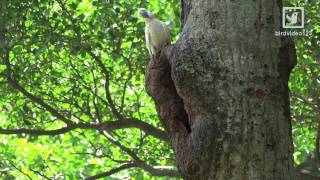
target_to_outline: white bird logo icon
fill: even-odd
[[[291,25],[289,26],[294,25],[298,22],[298,16],[299,12],[294,12],[291,14],[291,18],[287,13],[286,18],[289,23],[288,25]]]

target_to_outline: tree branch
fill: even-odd
[[[296,115],[298,116],[293,116],[293,118],[299,121],[301,121],[307,119],[311,119],[315,120],[320,119],[320,115]]]
[[[94,54],[90,48],[86,48],[88,49],[87,51],[89,54],[97,63],[105,77],[105,93],[106,99],[110,108],[111,108],[112,113],[120,120],[125,118],[119,113],[119,112],[116,107],[112,98],[111,95],[109,88],[110,78],[110,73],[102,62],[100,57]]]
[[[137,167],[139,167],[150,173],[154,176],[164,176],[175,177],[179,177],[179,173],[177,171],[170,169],[158,168],[154,168],[154,167],[149,165],[145,162],[140,159],[137,154],[128,148],[122,145],[121,144],[121,143],[113,139],[110,135],[105,132],[102,131],[101,133],[114,145],[116,146],[124,152],[128,154],[134,161],[136,163]]]
[[[71,126],[67,126],[63,128],[54,130],[45,130],[39,129],[41,130],[24,129],[24,128],[19,129],[15,129],[9,130],[11,129],[6,129],[0,128],[0,134],[19,134],[36,135],[36,136],[43,135],[57,135],[66,133],[77,128],[78,127],[73,125]]]
[[[78,23],[76,19],[74,19],[72,15],[65,6],[65,5],[61,0],[57,0],[57,1],[62,9],[66,14],[69,19],[74,27],[74,30],[78,37],[79,43],[82,48],[93,58],[100,68],[102,73],[105,77],[105,94],[108,104],[108,105],[111,109],[112,113],[118,118],[116,119],[124,119],[122,115],[119,112],[116,107],[113,100],[112,99],[111,94],[109,89],[110,73],[107,68],[102,61],[100,57],[94,54],[91,47],[86,45],[87,44],[82,44],[81,39],[81,34],[79,30],[78,29]]]
[[[86,180],[93,180],[109,176],[123,170],[128,169],[133,167],[137,167],[137,164],[135,163],[127,163],[129,164],[124,164],[116,168],[114,168],[109,171],[102,173],[86,178]]]
[[[55,109],[43,101],[43,100],[36,96],[30,93],[15,80],[9,77],[8,76],[8,81],[12,86],[14,88],[20,92],[26,97],[32,101],[33,102],[39,105],[44,108],[44,109],[48,111],[54,116],[62,121],[67,124],[73,124],[73,122],[69,120],[65,117],[59,112]]]
[[[51,178],[47,176],[44,174],[43,174],[40,172],[36,170],[34,170],[30,168],[29,169],[29,170],[42,177],[42,179],[52,180],[54,178]]]
[[[12,73],[11,66],[9,59],[9,51],[7,48],[5,52],[4,63],[7,68],[7,80],[11,85],[12,87],[20,92],[26,97],[28,98],[33,102],[39,105],[49,112],[54,116],[62,121],[67,124],[73,124],[73,122],[64,117],[64,116],[55,109],[43,101],[43,100],[36,96],[30,93],[23,87],[12,77]]]
[[[146,163],[141,161],[142,162],[135,162],[139,165],[137,166],[143,169],[148,172],[154,176],[161,176],[176,177],[180,177],[179,173],[177,171],[170,169],[160,168],[156,168],[147,164]]]
[[[135,119],[126,119],[124,120],[120,120],[108,122],[103,124],[101,130],[111,131],[116,129],[131,128],[137,128],[145,132],[146,134],[151,135],[165,141],[168,141],[168,137],[166,133],[164,131],[160,130],[149,124],[139,120]]]
[[[12,167],[27,177],[28,179],[32,180],[32,178],[26,173],[21,170],[21,169],[14,165],[14,163],[9,160],[7,160]]]
[[[111,121],[98,124],[81,123],[75,124],[69,124],[65,127],[59,129],[53,130],[45,130],[39,129],[41,130],[24,129],[24,128],[12,130],[0,128],[0,134],[21,134],[23,133],[29,135],[57,135],[69,132],[70,131],[76,129],[89,129],[109,132],[120,129],[131,128],[137,128],[145,132],[146,134],[151,135],[155,137],[164,141],[168,141],[168,138],[165,132],[156,128],[149,124],[139,120],[133,119],[129,119],[125,120]]]
[[[75,124],[71,121],[67,119],[55,109],[46,103],[38,97],[30,93],[15,80],[9,76],[11,72],[9,60],[9,51],[6,51],[5,63],[9,72],[7,75],[8,81],[12,86],[20,92],[26,97],[33,101],[33,102],[38,104],[48,111],[54,116],[66,123],[67,127],[55,130],[34,130],[22,129],[12,130],[0,129],[0,134],[21,134],[23,133],[31,135],[55,135],[62,134],[77,128],[84,129],[94,129],[99,130],[110,131],[118,129],[131,128],[137,128],[143,130],[147,134],[154,136],[164,141],[168,141],[167,135],[162,131],[154,127],[149,124],[139,120],[135,119],[125,119],[116,109],[111,98],[110,93],[108,90],[108,83],[106,83],[107,99],[108,102],[111,107],[112,111],[116,116],[119,120],[117,121],[112,121],[99,124],[87,124],[83,123]],[[97,61],[101,63],[102,67],[104,73],[108,73],[106,68],[104,67],[102,63],[98,57],[94,56],[97,60]]]
[[[112,169],[109,171],[92,176],[91,176],[85,179],[88,180],[93,180],[105,177],[110,176],[120,171],[131,168],[135,167],[139,167],[147,171],[153,175],[154,176],[164,176],[175,177],[179,177],[179,174],[175,171],[174,171],[167,169],[158,169],[151,166],[149,166],[145,164],[137,162],[133,162],[133,163],[124,164],[116,168]]]

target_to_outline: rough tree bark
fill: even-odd
[[[157,58],[151,60],[146,72],[146,84],[148,92],[155,102],[160,118],[166,129],[176,156],[176,160],[178,169],[184,179],[204,179],[227,180],[241,179],[246,180],[280,180],[293,179],[292,144],[288,86],[287,86],[289,75],[296,62],[294,45],[290,39],[275,37],[274,32],[280,30],[282,4],[281,0],[255,0],[251,1],[243,0],[238,1],[230,0],[223,1],[217,0],[182,0],[181,24],[182,29],[180,37],[175,45],[165,48]]]

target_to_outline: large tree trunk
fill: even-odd
[[[183,28],[179,39],[175,45],[163,50],[159,57],[151,60],[146,76],[148,92],[155,101],[158,112],[168,134],[175,152],[178,169],[184,179],[200,179],[231,180],[235,179],[252,180],[279,180],[292,179],[293,164],[292,159],[292,142],[287,81],[291,70],[295,64],[295,53],[294,46],[289,39],[274,36],[274,32],[280,30],[282,1],[278,0],[255,0],[251,1],[243,0],[238,1],[230,0],[196,0],[190,1],[182,0],[182,11],[181,20]]]

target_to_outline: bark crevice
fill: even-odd
[[[151,58],[146,72],[146,84],[147,92],[152,98],[155,102],[156,108],[161,120],[169,135],[179,133],[186,134],[184,133],[191,134],[191,127],[190,127],[188,114],[184,108],[184,103],[182,99],[178,94],[172,79],[171,76],[171,67],[169,61],[167,57],[167,50],[171,47],[166,47],[156,56]]]

